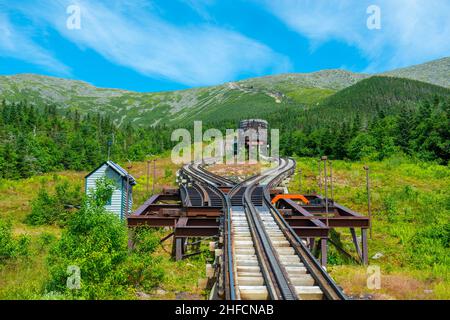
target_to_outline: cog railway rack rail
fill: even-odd
[[[306,203],[298,203],[295,196],[281,194],[278,187],[295,172],[296,163],[293,159],[276,159],[274,168],[263,172],[240,183],[235,182],[207,171],[202,163],[195,162],[184,166],[178,173],[179,189],[164,190],[161,194],[154,195],[132,214],[128,218],[129,227],[145,224],[154,227],[171,227],[173,231],[161,242],[173,237],[173,254],[177,260],[199,253],[192,250],[198,249],[199,239],[210,238],[215,239],[214,245],[216,257],[211,275],[214,282],[213,297],[231,300],[262,299],[288,300],[305,299],[319,299],[342,300],[347,297],[326,272],[327,250],[328,241],[339,248],[342,252],[367,265],[367,231],[370,226],[370,219],[319,195],[303,195]],[[338,227],[350,228],[356,252],[356,257],[330,240],[330,229]],[[357,235],[356,228],[361,228],[361,241]]]

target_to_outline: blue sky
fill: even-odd
[[[379,72],[425,62],[450,55],[450,2],[446,0],[197,0],[166,0],[162,1],[138,0],[104,1],[60,0],[22,1],[0,0],[0,74],[35,73],[86,81],[96,86],[126,89],[145,92],[181,89],[222,83],[252,77],[291,72],[306,72],[341,68],[357,72]],[[381,11],[381,29],[370,30],[367,26],[369,5],[377,5]],[[72,5],[80,7],[80,29],[67,28],[67,8]]]

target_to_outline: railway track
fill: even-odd
[[[239,184],[232,185],[232,181],[210,173],[198,164],[191,164],[184,166],[183,171],[197,184],[208,188],[221,198],[224,206],[223,235],[222,284],[226,299],[235,300],[260,300],[271,299],[275,300],[320,299],[342,300],[346,298],[340,289],[329,276],[306,247],[303,242],[288,225],[277,210],[272,205],[270,199],[270,189],[292,174],[295,169],[295,162],[291,159],[279,159],[276,167],[246,180]],[[233,188],[225,195],[219,188],[225,186]]]

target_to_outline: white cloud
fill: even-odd
[[[254,74],[286,71],[291,67],[287,58],[276,53],[266,46],[237,32],[212,26],[207,24],[192,26],[193,25],[180,26],[172,24],[160,19],[152,6],[145,6],[143,2],[119,1],[109,6],[108,2],[92,1],[48,1],[41,1],[39,7],[31,5],[15,5],[15,7],[30,16],[34,16],[37,22],[44,22],[57,30],[64,37],[75,43],[81,48],[92,49],[113,63],[131,68],[145,75],[168,79],[189,85],[202,85],[215,84],[231,80],[241,73]],[[67,30],[66,19],[65,7],[75,3],[81,6],[81,30]]]
[[[366,0],[359,1],[339,0],[332,1],[326,0],[279,0],[275,1],[263,0],[265,7],[292,29],[309,38],[312,42],[313,47],[332,39],[343,41],[360,49],[371,62],[367,71],[378,71],[415,64],[450,55],[450,2],[446,0]],[[367,30],[366,23],[368,16],[366,9],[373,4],[380,6],[382,30]]]
[[[187,5],[193,10],[201,17],[205,20],[210,21],[214,20],[210,14],[209,15],[208,9],[207,7],[212,5],[214,4],[216,0],[179,0],[183,3]]]
[[[0,56],[22,60],[41,67],[46,70],[53,72],[57,74],[66,76],[70,74],[70,69],[65,65],[59,61],[49,52],[34,42],[27,32],[16,27],[13,27],[7,16],[3,14],[0,14]]]

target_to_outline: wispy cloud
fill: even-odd
[[[192,9],[201,17],[205,20],[209,21],[213,20],[212,16],[210,15],[208,11],[208,7],[212,5],[217,1],[215,0],[178,0],[187,5]]]
[[[287,71],[290,66],[289,59],[274,52],[267,46],[234,31],[205,24],[180,26],[172,24],[159,18],[152,8],[145,6],[145,2],[118,1],[114,2],[90,1],[68,1],[62,0],[54,1],[46,0],[40,2],[39,7],[31,5],[17,5],[13,7],[57,30],[61,35],[82,48],[92,49],[113,63],[131,68],[144,75],[163,78],[189,85],[204,85],[220,83],[234,79],[238,74],[255,74]],[[81,7],[81,30],[69,30],[66,26],[66,7],[74,2]]]
[[[22,30],[12,25],[6,14],[0,14],[0,56],[18,59],[38,66],[46,70],[62,76],[66,76],[70,74],[70,68],[65,65],[54,57],[51,52],[48,51],[33,41],[33,40],[26,30]]]
[[[267,0],[261,0],[265,7],[292,29],[309,38],[313,47],[331,39],[343,41],[360,49],[370,62],[367,71],[377,71],[419,63],[441,57],[450,55],[450,2],[446,0],[365,0],[359,1],[337,0],[333,1],[323,0],[279,0],[275,1]],[[368,15],[366,11],[368,6],[374,4],[381,8],[381,18],[382,26],[381,30],[369,30],[366,26]]]

